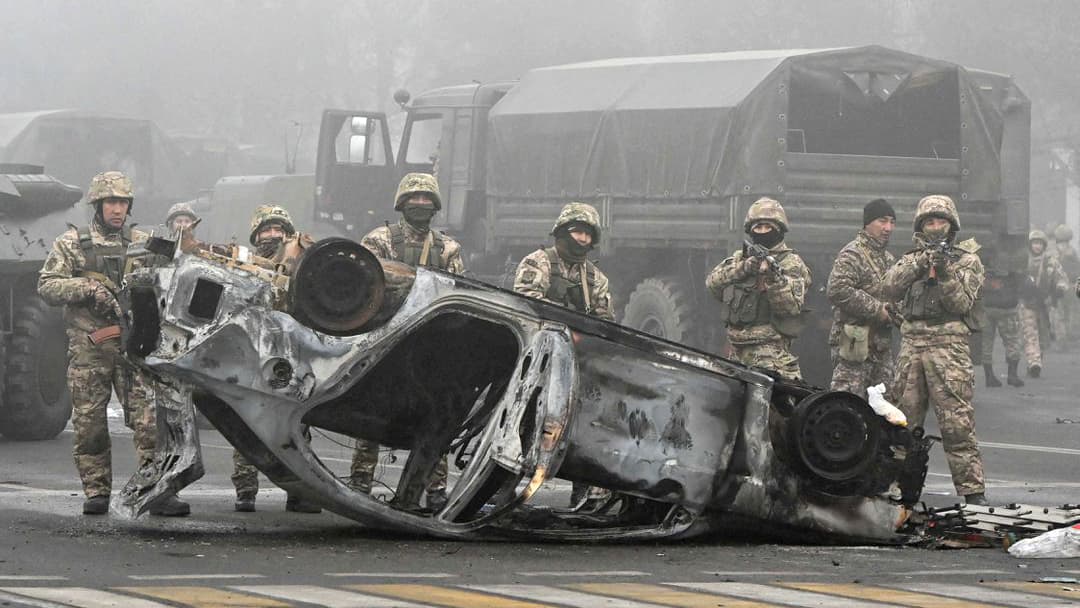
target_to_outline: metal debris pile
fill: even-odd
[[[1080,523],[1080,505],[1068,504],[1055,508],[1021,504],[998,506],[958,505],[928,510],[924,529],[929,546],[939,548],[1007,547],[1015,541],[1036,536],[1050,530],[1071,526]]]

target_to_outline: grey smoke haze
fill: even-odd
[[[1080,133],[1073,59],[1080,48],[1074,32],[1080,31],[1080,4],[1066,0],[1017,2],[1010,0],[903,1],[899,0],[692,0],[684,1],[548,0],[544,2],[399,0],[395,1],[268,0],[184,1],[104,0],[98,2],[1,0],[0,11],[5,17],[4,35],[0,39],[0,112],[69,108],[108,111],[152,119],[167,130],[221,136],[278,153],[287,126],[296,122],[306,125],[305,140],[310,148],[323,107],[393,108],[392,91],[403,86],[415,92],[434,86],[515,78],[531,67],[615,56],[706,52],[746,49],[816,47],[879,44],[1013,75],[1033,100],[1033,126],[1036,145],[1068,141]]]

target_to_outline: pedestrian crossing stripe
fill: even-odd
[[[1051,608],[1076,605],[1080,592],[1076,587],[1044,583],[1000,582],[981,584],[907,583],[885,583],[874,585],[787,581],[766,584],[739,582],[595,583],[543,585],[503,584],[444,585],[391,583],[335,586],[302,585],[170,586],[127,586],[98,589],[84,587],[0,586],[0,598],[8,602],[42,607],[109,608],[223,607],[280,608],[299,604],[343,608],[461,608],[479,606],[498,608],[532,608],[557,606],[575,608],[654,608],[658,607],[703,608],[721,605],[727,608],[753,608],[769,606],[803,606],[819,608],[903,606],[918,608],[974,608],[984,606],[1014,606],[1024,608]]]

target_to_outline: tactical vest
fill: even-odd
[[[582,283],[578,281],[573,281],[563,274],[558,253],[554,246],[544,250],[548,258],[550,267],[549,286],[544,298],[580,312],[592,315],[592,311],[587,310]],[[592,262],[586,260],[584,264],[590,286],[595,286],[598,275],[598,270]]]
[[[387,225],[390,232],[391,240],[391,247],[397,260],[414,267],[419,266],[424,244],[423,240],[419,243],[406,240],[404,230],[400,224]],[[429,230],[433,238],[425,266],[442,270],[446,269],[443,263],[443,252],[446,245],[442,234],[436,230]]]
[[[749,276],[741,281],[725,286],[721,293],[720,302],[720,311],[721,321],[728,326],[737,329],[769,324],[779,333],[788,338],[797,338],[805,327],[809,311],[805,309],[795,316],[781,316],[773,314],[766,291],[759,282],[765,279],[760,276]],[[795,250],[787,250],[774,255],[778,263]]]
[[[1016,307],[1019,302],[1019,290],[1016,275],[1012,273],[1002,274],[991,272],[987,272],[980,296],[985,306],[991,308],[1011,309]]]
[[[83,254],[87,265],[79,272],[84,276],[88,273],[96,273],[107,277],[112,283],[114,288],[121,285],[125,270],[127,249],[132,241],[132,231],[130,226],[124,225],[121,230],[121,243],[114,245],[94,245],[90,228],[83,226],[78,229],[79,247]]]

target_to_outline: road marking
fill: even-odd
[[[376,572],[345,572],[343,573],[324,573],[324,576],[337,577],[356,577],[379,578],[394,578],[417,579],[434,579],[453,578],[459,576],[451,573],[398,573]]]
[[[893,574],[900,575],[923,576],[946,575],[969,575],[992,574],[1005,574],[1005,571],[988,569],[957,569],[947,570],[943,569],[941,570],[925,570],[903,571],[894,571]]]
[[[1074,455],[1080,455],[1080,449],[1076,449],[1046,446],[1006,443],[978,441],[979,448],[986,447],[999,449],[1048,453]]]
[[[143,581],[166,580],[190,580],[213,579],[234,579],[257,578],[266,578],[261,574],[183,574],[181,575],[128,575],[129,579]]]
[[[1041,595],[1051,595],[1070,599],[1075,601],[1080,599],[1080,585],[1073,586],[1060,583],[1002,582],[989,583],[996,587],[1033,593]]]
[[[5,587],[0,590],[33,598],[45,600],[79,608],[169,608],[166,604],[119,594],[97,589],[78,587],[49,588],[43,587]]]
[[[470,585],[466,588],[488,593],[505,595],[527,599],[537,598],[549,602],[583,608],[603,607],[608,608],[657,608],[658,604],[646,603],[624,599],[620,599],[555,587],[538,585],[506,584],[502,585]]]
[[[676,589],[660,585],[633,583],[582,583],[568,586],[572,588],[595,594],[642,600],[656,604],[681,608],[715,608],[722,603],[725,608],[759,608],[773,605],[748,600],[730,599],[710,594]]]
[[[881,604],[877,602],[862,602],[847,598],[825,595],[820,593],[788,589],[759,584],[730,582],[704,583],[672,583],[674,586],[701,590],[722,595],[772,603],[813,608],[880,608]]]
[[[143,595],[187,606],[199,608],[233,607],[256,608],[289,608],[290,605],[270,598],[259,597],[228,590],[197,586],[146,586],[144,587],[121,587],[115,588],[128,593]]]
[[[66,581],[70,578],[63,576],[49,576],[27,575],[0,575],[0,581]]]
[[[1076,604],[1072,602],[1063,601],[1045,596],[1027,593],[988,588],[984,585],[957,585],[921,582],[892,586],[910,591],[931,593],[936,595],[960,597],[972,600],[994,603],[1006,603],[1029,608],[1061,608],[1070,607],[1075,608]]]
[[[776,583],[781,587],[867,600],[878,602],[899,604],[921,608],[986,608],[991,605],[952,598],[929,595],[922,593],[868,585],[856,584],[789,583]]]
[[[346,588],[396,598],[400,598],[455,608],[473,608],[477,606],[483,606],[491,608],[545,608],[552,605],[493,596],[483,593],[454,588],[423,585],[386,584],[376,585],[351,585]]]
[[[775,571],[701,571],[702,574],[714,576],[784,576],[788,577],[811,576],[837,576],[841,573],[835,572],[829,572]]]
[[[30,606],[36,608],[66,608],[65,605],[37,599],[33,599],[25,596],[18,596],[14,594],[0,591],[0,601],[2,601],[4,606],[12,605],[19,606]]]
[[[650,573],[646,572],[629,570],[623,571],[526,571],[516,572],[517,575],[528,577],[627,577],[650,576]]]
[[[410,603],[399,599],[394,599],[324,587],[303,585],[285,585],[275,586],[271,585],[261,586],[239,586],[231,588],[244,592],[261,594],[285,600],[313,604],[330,608],[419,608],[431,605]]]

